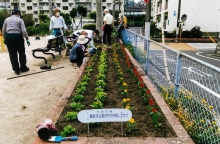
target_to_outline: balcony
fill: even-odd
[[[11,3],[19,3],[19,0],[12,0]]]
[[[26,10],[26,14],[33,14],[33,10]]]
[[[49,0],[39,0],[39,3],[49,3]]]
[[[91,3],[93,1],[89,0],[75,0],[75,3]]]
[[[38,11],[38,7],[33,7],[33,11]]]

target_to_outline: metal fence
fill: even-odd
[[[179,116],[180,120],[185,128],[194,140],[196,143],[209,144],[215,144],[220,143],[220,74],[220,69],[205,62],[201,61],[182,52],[173,49],[146,38],[129,30],[124,30],[122,36],[123,34],[123,41],[127,47],[132,47],[134,57],[139,63],[145,71],[150,78],[152,82],[156,87],[158,91],[163,97],[167,104],[171,106],[175,114]],[[166,75],[166,67],[167,69],[168,75]]]

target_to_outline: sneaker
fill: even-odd
[[[27,66],[25,69],[21,69],[21,72],[25,72],[29,71],[29,68]]]
[[[15,71],[15,74],[20,75],[20,71]]]

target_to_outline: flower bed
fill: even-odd
[[[80,123],[74,116],[82,109],[105,108],[126,108],[132,110],[132,118],[127,123],[123,123],[124,131],[124,136],[135,137],[175,137],[176,135],[164,116],[160,112],[160,108],[157,106],[148,89],[142,80],[137,71],[133,66],[123,47],[117,46],[115,44],[115,47],[106,51],[99,52],[91,58],[91,60],[84,72],[84,75],[77,85],[64,109],[61,114],[56,124],[59,133],[64,136],[74,135],[81,136],[87,136],[87,124]],[[94,123],[90,125],[90,136],[103,137],[121,137],[121,123]]]

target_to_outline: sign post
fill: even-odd
[[[90,110],[83,110],[78,113],[77,117],[79,121],[83,123],[87,123],[88,125],[88,138],[89,136],[89,123],[96,122],[121,122],[122,135],[123,138],[123,124],[122,122],[125,122],[132,118],[132,114],[130,110],[126,109],[92,109]]]

